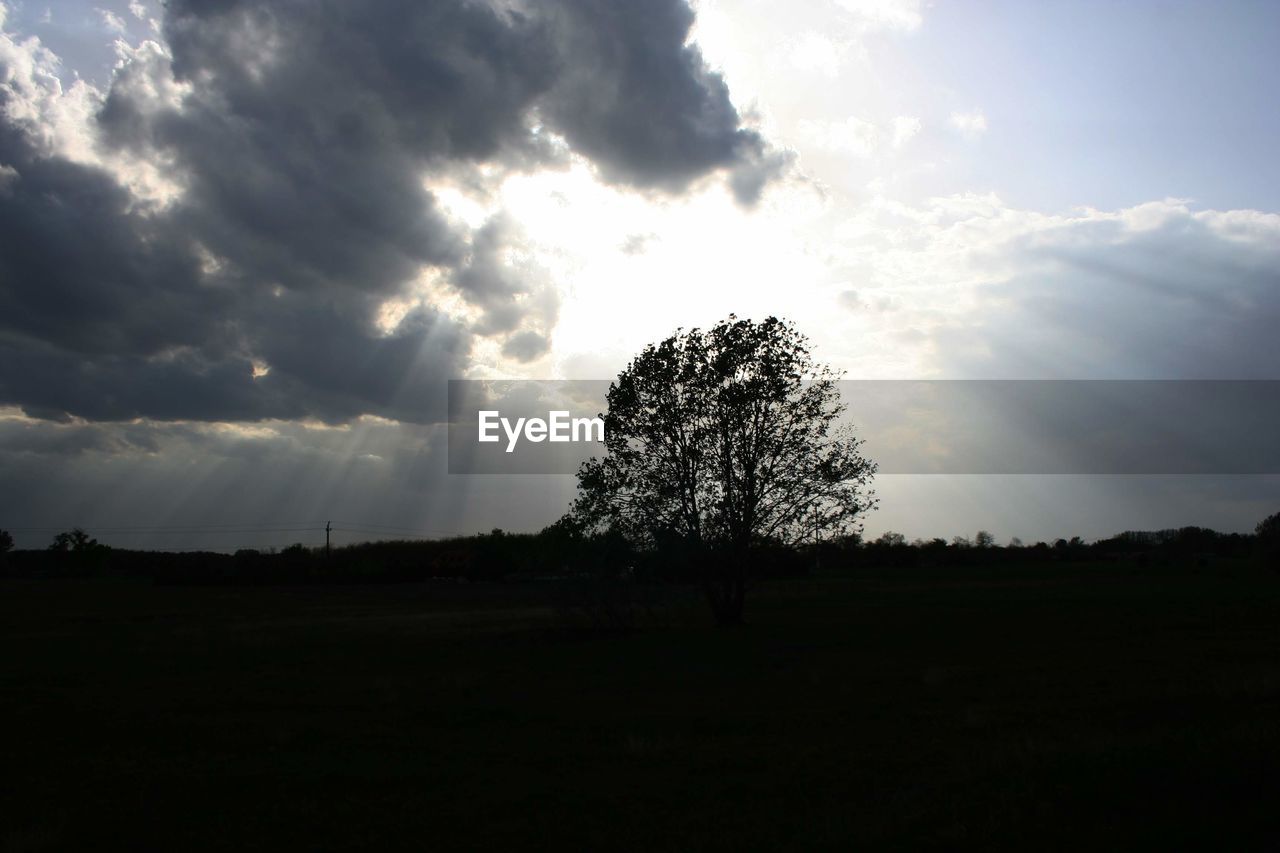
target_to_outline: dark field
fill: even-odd
[[[450,584],[290,588],[159,587],[124,581],[0,581],[4,640],[2,840],[4,851],[119,848],[163,850],[473,848],[736,850],[750,848],[987,846],[1025,849],[1280,848],[1280,579],[1240,564],[1179,571],[1114,565],[886,573],[879,578],[817,579],[759,585],[751,591],[746,627],[717,630],[695,600],[668,624],[624,636],[583,636],[560,632],[542,587]]]

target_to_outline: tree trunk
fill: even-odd
[[[741,625],[744,621],[745,601],[746,553],[734,549],[733,551],[708,554],[704,589],[717,624],[721,626]]]

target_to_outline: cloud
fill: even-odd
[[[124,20],[117,14],[109,10],[100,8],[95,8],[95,12],[98,14],[107,30],[113,33],[122,35],[127,31],[127,26]]]
[[[44,548],[57,530],[84,525],[98,540],[125,547],[231,549],[278,546],[294,541],[322,544],[325,520],[334,520],[336,544],[387,537],[386,525],[440,534],[488,529],[484,520],[500,517],[507,529],[523,529],[547,523],[553,510],[568,504],[573,484],[569,477],[472,478],[464,485],[447,475],[445,432],[442,427],[419,427],[366,416],[339,427],[271,420],[250,426],[201,423],[51,423],[0,410],[0,468],[7,488],[0,490],[0,515],[23,547]],[[363,523],[376,523],[385,529],[351,530]]]
[[[782,177],[792,168],[797,158],[795,152],[788,150],[762,150],[747,154],[729,173],[729,186],[736,202],[744,208],[753,208],[760,200],[766,186]]]
[[[991,194],[937,197],[915,206],[875,198],[843,223],[830,244],[833,267],[848,285],[835,298],[856,316],[878,313],[871,330],[887,337],[880,345],[912,360],[904,376],[1041,379],[1280,379],[1280,347],[1276,343],[1273,318],[1280,315],[1280,215],[1252,210],[1195,210],[1187,201],[1172,199],[1110,211],[1084,208],[1057,215],[1015,208]]]
[[[837,4],[869,28],[882,28],[894,30],[912,31],[919,28],[923,22],[922,3],[918,0],[837,0]]]
[[[531,331],[524,331],[511,336],[504,345],[502,350],[503,354],[520,362],[528,362],[536,359],[547,353],[550,348],[550,341],[544,335]]]
[[[439,417],[439,384],[466,371],[475,345],[488,340],[509,358],[525,362],[544,354],[557,319],[558,295],[513,222],[499,213],[478,224],[463,223],[439,204],[431,186],[462,184],[489,195],[508,174],[563,166],[571,156],[587,158],[603,181],[644,193],[679,194],[721,175],[741,205],[750,206],[791,161],[743,123],[723,82],[689,41],[693,12],[677,0],[645,5],[568,0],[551,3],[251,3],[175,0],[164,9],[163,40],[127,47],[106,93],[78,84],[64,91],[56,78],[56,59],[34,41],[0,43],[0,401],[48,418],[244,421],[304,417],[337,424],[367,414],[418,422]],[[437,298],[449,290],[468,310],[450,311]]]
[[[1280,353],[1273,321],[1280,308],[1280,215],[1252,210],[1199,210],[1176,198],[1114,210],[1082,208],[1059,214],[1016,208],[991,193],[934,197],[914,206],[877,197],[851,210],[823,243],[831,285],[826,305],[845,309],[838,325],[812,314],[825,355],[859,378],[1097,379],[1280,379]]]
[[[861,158],[871,157],[876,152],[881,136],[880,130],[874,123],[851,116],[839,122],[808,120],[800,121],[798,127],[801,135],[818,147],[826,150],[849,154]]]
[[[647,251],[650,244],[660,239],[657,234],[651,233],[633,233],[627,235],[619,247],[620,251],[624,254],[630,256],[642,255]]]
[[[849,338],[873,337],[864,360],[889,362],[881,376],[909,378],[928,376],[962,379],[1280,379],[1280,353],[1273,319],[1280,315],[1280,215],[1252,210],[1198,210],[1182,200],[1165,200],[1117,210],[1081,209],[1055,215],[1015,208],[990,194],[939,197],[914,206],[879,199],[862,207],[846,226],[842,258],[846,278],[858,286],[834,296],[847,309]],[[1123,528],[1155,529],[1193,524],[1245,531],[1275,508],[1276,476],[1042,476],[884,477],[876,483],[885,507],[873,524],[922,536],[984,528],[1032,539],[1073,535],[1108,536]],[[1107,423],[1110,411],[1131,425],[1150,401],[1099,399],[1094,407],[1063,411],[1047,405],[991,411],[1020,440],[1051,435],[1083,423]],[[1223,411],[1205,406],[1201,417],[1155,423],[1150,442],[1122,465],[1182,441],[1189,427],[1211,428]],[[1203,451],[1249,458],[1244,447],[1209,445]],[[1167,461],[1173,467],[1197,458],[1184,449]],[[1194,386],[1183,386],[1193,410],[1198,403]],[[893,300],[893,311],[877,311],[877,300]],[[838,342],[828,337],[822,351],[837,351]],[[1265,429],[1252,438],[1265,445]]]
[[[870,159],[888,150],[897,151],[919,133],[923,123],[916,117],[898,116],[882,125],[853,116],[838,121],[826,121],[807,119],[800,120],[797,125],[800,136],[818,149],[852,156],[861,159]]]
[[[798,70],[818,73],[830,78],[836,78],[840,72],[844,57],[844,47],[829,36],[816,32],[807,32],[796,39],[789,52],[789,60]]]
[[[974,291],[975,309],[966,321],[943,329],[936,340],[947,369],[964,375],[1079,378],[1280,379],[1280,348],[1276,342],[1274,317],[1280,316],[1280,215],[1250,211],[1192,211],[1184,203],[1169,200],[1110,213],[1091,211],[1012,234],[990,254],[988,263],[1002,271]]]
[[[987,121],[985,116],[979,109],[969,112],[953,112],[950,117],[952,126],[964,137],[968,139],[975,139],[983,135],[987,130]]]
[[[919,118],[907,116],[896,116],[891,123],[891,144],[893,148],[900,148],[917,135],[923,126]]]
[[[508,216],[499,216],[489,220],[474,233],[469,256],[455,271],[451,282],[467,302],[481,312],[473,326],[481,335],[508,335],[504,350],[517,355],[519,361],[530,361],[533,340],[545,341],[545,336],[554,324],[559,308],[559,296],[548,275],[531,260],[522,240],[518,224]],[[511,340],[519,335],[524,344],[512,344]]]
[[[559,56],[567,58],[543,105],[544,114],[575,150],[593,160],[607,181],[667,192],[680,192],[710,172],[776,162],[759,132],[743,127],[722,76],[709,70],[698,48],[689,41],[695,15],[683,0],[664,0],[643,4],[597,0],[563,0],[553,5],[552,26]],[[746,180],[735,185],[735,191],[744,203],[754,203],[763,184]]]

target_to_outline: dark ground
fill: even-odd
[[[1143,569],[1128,565],[905,571],[875,579],[818,579],[762,584],[751,592],[747,627],[718,630],[693,606],[669,624],[625,636],[566,636],[540,601],[542,587],[447,584],[289,588],[158,587],[127,581],[0,581],[2,728],[0,843],[4,851],[79,849],[266,850],[522,848],[720,850],[830,847],[1080,849],[1280,849],[1280,577],[1226,562],[1197,570]]]

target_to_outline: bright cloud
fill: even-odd
[[[104,26],[111,32],[117,34],[125,34],[127,27],[125,21],[116,13],[106,9],[96,8],[95,11],[99,16],[103,22]]]
[[[918,0],[837,0],[839,6],[868,25],[908,31],[918,29],[923,23],[922,3]]]
[[[950,118],[952,126],[963,136],[969,139],[976,139],[985,133],[987,129],[987,121],[985,115],[980,111],[953,112]]]
[[[895,148],[900,148],[918,134],[923,126],[919,118],[904,116],[896,116],[892,121],[891,145]]]

